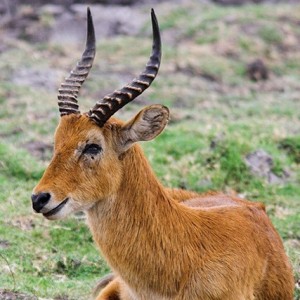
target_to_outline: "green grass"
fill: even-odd
[[[293,137],[288,137],[283,139],[279,142],[279,146],[280,148],[285,150],[295,163],[300,163],[300,136],[297,136]]]
[[[281,34],[274,26],[270,25],[265,25],[267,26],[263,26],[259,31],[259,34],[263,40],[267,43],[273,44],[277,44],[281,43],[283,39]]]
[[[299,70],[300,52],[297,42],[300,38],[300,31],[294,23],[299,17],[299,5],[251,5],[225,8],[213,5],[201,5],[194,0],[189,3],[166,9],[161,3],[155,8],[161,23],[163,42],[163,59],[160,73],[156,81],[139,100],[125,108],[118,115],[124,119],[129,119],[145,104],[159,103],[169,106],[171,113],[171,121],[166,130],[154,141],[143,144],[146,154],[159,178],[166,186],[181,187],[203,192],[210,190],[221,190],[227,193],[237,193],[254,201],[265,202],[269,216],[283,239],[286,251],[292,263],[296,280],[300,278],[300,208],[299,204],[300,186],[300,134]],[[109,270],[94,244],[90,233],[80,214],[59,222],[50,222],[33,213],[30,201],[31,192],[50,159],[48,151],[44,156],[35,156],[27,150],[26,145],[35,142],[42,142],[51,148],[53,136],[59,117],[56,100],[56,91],[47,89],[42,86],[22,86],[12,79],[19,69],[31,70],[56,69],[62,78],[57,78],[57,85],[80,55],[80,49],[71,52],[61,45],[18,43],[18,47],[10,47],[0,54],[0,181],[0,288],[22,292],[42,298],[51,299],[65,295],[70,299],[88,299],[97,280]],[[81,93],[80,102],[83,111],[89,109],[101,96],[125,84],[143,68],[151,46],[148,23],[142,28],[140,37],[120,36],[102,40],[97,47],[98,54],[91,74]],[[245,162],[245,156],[258,149],[262,149],[271,155],[273,160],[272,172],[279,176],[288,172],[291,176],[280,184],[269,184],[266,178],[257,177],[250,172]],[[271,77],[265,82],[251,82],[246,75],[246,64],[257,58],[262,58],[270,70]],[[53,20],[48,16],[41,21],[48,27]],[[300,300],[300,291],[295,291],[295,300]]]

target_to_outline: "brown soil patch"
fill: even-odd
[[[8,290],[4,289],[0,289],[0,299],[3,300],[36,300],[39,298],[32,296],[21,293]]]

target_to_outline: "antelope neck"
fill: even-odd
[[[185,281],[187,274],[192,270],[183,270],[182,265],[191,268],[188,255],[184,256],[178,264],[174,266],[174,257],[182,257],[182,253],[188,253],[189,245],[177,241],[184,240],[185,236],[182,225],[188,226],[188,221],[184,212],[183,206],[168,198],[162,186],[157,179],[139,147],[134,145],[126,154],[123,160],[125,170],[122,183],[118,193],[109,199],[101,201],[88,211],[88,221],[95,241],[113,270],[120,275],[133,288],[141,288],[145,290],[150,290],[168,297],[174,292],[178,293]],[[173,265],[171,270],[164,266]]]

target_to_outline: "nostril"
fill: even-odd
[[[48,193],[40,193],[36,194],[32,194],[31,198],[33,202],[39,202],[44,204],[48,202],[50,198],[50,194]]]
[[[37,194],[32,194],[31,198],[32,200],[33,209],[37,212],[40,212],[43,207],[49,202],[51,195],[48,193],[39,193]]]
[[[38,196],[38,194],[32,194],[31,196],[32,202],[35,202]]]

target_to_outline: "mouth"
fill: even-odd
[[[43,213],[44,218],[45,217],[49,217],[59,212],[64,206],[67,202],[68,202],[69,198],[67,198],[63,201],[57,206],[51,210],[45,213]]]

